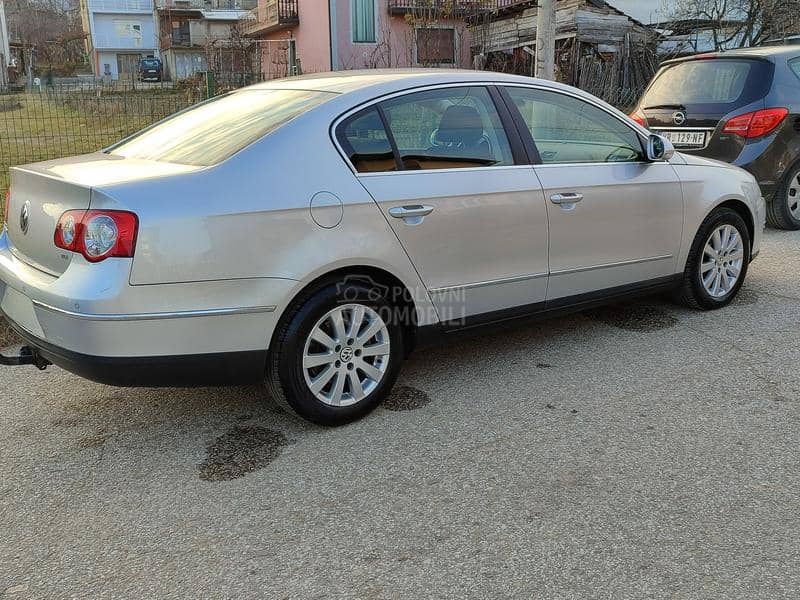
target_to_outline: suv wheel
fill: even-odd
[[[778,188],[772,201],[767,203],[767,220],[770,225],[777,228],[787,230],[800,230],[800,164],[794,164]]]
[[[326,284],[305,295],[296,302],[279,325],[271,345],[267,367],[267,384],[273,396],[281,406],[317,424],[332,426],[354,421],[372,411],[389,393],[398,375],[404,354],[403,334],[398,312],[389,301],[382,287],[361,282],[345,281]]]
[[[727,208],[718,208],[707,217],[700,227],[692,245],[687,261],[680,289],[677,292],[677,300],[681,303],[700,310],[708,310],[720,308],[731,302],[743,284],[748,268],[750,252],[750,241],[748,229],[742,217],[734,210]]]

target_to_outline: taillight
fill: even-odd
[[[737,116],[729,120],[725,125],[723,133],[735,134],[748,139],[758,138],[767,135],[776,129],[785,119],[789,113],[788,109],[784,108],[773,108],[757,111]]]
[[[4,210],[3,214],[5,224],[9,223],[9,212],[10,208],[11,192],[10,188],[6,190],[4,197]]]
[[[98,262],[110,257],[133,257],[138,227],[138,217],[132,212],[111,210],[72,210],[64,213],[58,221],[54,235],[54,242],[57,247],[81,254],[90,262]]]
[[[638,124],[643,127],[647,127],[646,117],[640,109],[628,116]]]

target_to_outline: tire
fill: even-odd
[[[675,299],[680,303],[699,310],[712,310],[722,308],[731,302],[738,293],[746,277],[750,256],[750,236],[744,219],[734,210],[727,208],[717,208],[702,223],[694,239],[687,261],[680,286],[675,294]],[[723,233],[718,243],[713,240],[716,232],[725,231],[725,227],[735,229],[739,237],[739,244],[731,236],[729,249],[725,250]],[[723,251],[719,256],[720,262],[705,250],[708,243],[712,252],[715,244],[721,246]],[[717,271],[720,273],[719,288],[714,288]],[[731,283],[732,274],[738,267],[738,277]],[[709,281],[709,275],[711,290],[704,281]],[[740,264],[735,258],[741,254]],[[723,274],[729,276],[723,280]]]
[[[785,230],[800,230],[800,161],[791,167],[778,187],[772,200],[767,203],[767,221],[770,226]]]
[[[357,420],[372,411],[388,395],[398,376],[404,356],[404,337],[400,311],[391,304],[385,287],[365,281],[347,279],[324,282],[300,296],[282,318],[273,337],[267,361],[266,385],[279,405],[305,419],[323,426],[337,426]],[[361,314],[361,336],[369,334],[374,326],[378,333],[359,341],[352,328]],[[321,389],[312,390],[312,384],[317,384],[330,375]],[[340,336],[336,332],[336,314],[341,320]],[[327,336],[326,345],[316,341]],[[361,388],[355,387],[362,378]],[[322,361],[317,367],[311,365]]]

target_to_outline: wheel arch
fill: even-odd
[[[752,253],[752,246],[755,235],[755,218],[749,206],[742,199],[731,198],[722,201],[710,210],[704,219],[708,217],[711,213],[720,208],[728,208],[738,213],[742,218],[747,226]]]
[[[425,290],[423,299],[413,293],[411,287],[399,276],[380,266],[365,264],[348,264],[348,265],[333,267],[320,273],[314,274],[311,279],[300,282],[282,309],[278,323],[282,323],[300,303],[318,290],[337,281],[360,281],[385,287],[391,298],[392,303],[399,307],[404,318],[403,330],[406,352],[410,352],[415,345],[421,312],[426,309],[426,305],[430,302]],[[281,326],[276,326],[275,333],[279,330]]]

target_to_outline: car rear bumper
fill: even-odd
[[[91,379],[119,385],[179,385],[238,382],[253,378],[240,375],[255,365],[260,376],[269,342],[280,313],[298,282],[289,279],[267,278],[135,286],[129,285],[130,259],[111,259],[92,265],[76,255],[62,276],[55,277],[37,270],[19,259],[10,250],[7,235],[0,236],[0,311],[18,332],[49,361]],[[119,373],[105,375],[106,371]]]
[[[47,342],[31,334],[6,316],[11,327],[17,335],[43,359],[68,371],[90,380],[109,385],[124,387],[181,387],[227,385],[255,383],[263,380],[267,356],[266,350],[184,355],[124,357],[95,356],[74,352]]]

